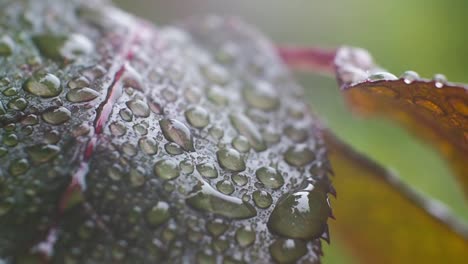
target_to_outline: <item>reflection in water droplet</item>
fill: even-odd
[[[304,166],[310,163],[315,159],[315,155],[314,152],[304,145],[295,145],[295,146],[288,148],[288,149],[284,155],[285,161],[289,164],[293,166],[300,167]]]
[[[271,245],[269,249],[271,255],[276,262],[281,263],[295,263],[302,257],[307,253],[307,247],[306,242],[300,240],[288,239],[279,238]]]
[[[54,108],[51,108],[45,111],[42,115],[43,120],[46,122],[53,125],[58,125],[67,122],[71,117],[71,113],[67,108],[63,107],[58,107]]]
[[[181,122],[174,119],[163,119],[159,121],[159,123],[162,130],[163,134],[167,140],[171,141],[177,144],[187,151],[194,151],[193,140],[192,135],[188,127]]]
[[[220,193],[214,189],[209,184],[200,181],[193,189],[190,193],[190,197],[186,199],[187,204],[193,208],[198,210],[207,212],[233,219],[247,219],[256,216],[256,211],[254,207],[238,198]]]
[[[237,150],[230,148],[225,148],[227,149],[222,149],[217,151],[216,153],[218,161],[221,167],[227,170],[235,172],[239,172],[245,170],[246,168],[243,158]]]
[[[44,98],[48,98],[57,96],[61,93],[62,89],[60,80],[54,75],[50,73],[37,73],[32,77],[28,78],[23,85],[23,89],[28,92],[37,96],[43,97]]]
[[[322,190],[309,183],[304,189],[287,195],[280,199],[270,216],[267,224],[270,231],[273,233],[290,238],[306,239],[307,240],[314,239],[320,237],[326,226],[327,220],[331,212],[329,206],[326,193]]]
[[[284,180],[281,174],[275,169],[271,167],[260,167],[256,172],[257,179],[262,183],[268,188],[277,189],[284,185]]]

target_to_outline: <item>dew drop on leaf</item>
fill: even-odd
[[[307,246],[305,241],[291,239],[287,239],[279,238],[269,247],[270,253],[274,260],[281,264],[284,263],[294,263],[307,253]]]
[[[254,230],[249,226],[244,226],[242,227],[241,227],[236,230],[235,237],[238,244],[242,247],[247,247],[251,245],[255,242],[256,236],[256,234]]]
[[[166,139],[177,144],[187,151],[194,151],[192,135],[188,127],[181,122],[177,120],[173,119],[162,119],[159,123],[163,133]]]
[[[174,179],[178,177],[180,172],[179,169],[178,165],[172,160],[168,159],[164,159],[159,161],[154,165],[154,171],[156,176],[162,179],[166,180],[170,180]]]
[[[63,107],[54,107],[56,108],[51,108],[47,110],[42,114],[42,118],[48,123],[54,125],[58,125],[67,122],[71,117],[71,113],[67,108]]]
[[[275,168],[269,167],[260,167],[256,172],[256,176],[258,180],[268,188],[275,189],[277,189],[284,185],[284,180],[282,176]]]
[[[54,75],[50,73],[36,73],[31,77],[27,79],[23,85],[23,89],[28,92],[32,94],[40,97],[47,98],[58,96],[62,91],[61,82],[59,78]]]
[[[68,92],[66,96],[67,100],[75,103],[86,102],[90,101],[98,97],[99,93],[94,90],[90,88],[86,88],[78,89],[73,89]]]
[[[230,148],[224,148],[222,149],[217,151],[216,155],[220,166],[227,170],[235,172],[245,171],[246,166],[242,156],[241,155],[237,150]]]

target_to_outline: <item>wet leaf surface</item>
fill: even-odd
[[[329,151],[330,161],[334,169],[335,175],[333,182],[338,191],[338,199],[332,202],[336,219],[330,225],[332,236],[337,236],[342,239],[362,263],[458,263],[468,257],[468,229],[465,225],[457,221],[443,205],[435,201],[430,200],[413,191],[390,172],[353,150],[328,132],[325,137]]]
[[[325,148],[314,118],[306,111],[301,88],[295,84],[267,39],[237,20],[212,17],[190,21],[183,25],[156,27],[104,3],[93,1],[27,1],[11,1],[1,4],[0,28],[7,36],[0,39],[0,257],[8,263],[182,263],[220,263],[287,262],[318,263],[322,253],[320,238],[328,239],[327,219],[331,214],[328,202],[328,192],[333,190],[328,179],[329,171]],[[300,106],[300,112],[290,109],[291,105]],[[285,213],[293,221],[282,222]],[[297,221],[308,226],[296,226]]]

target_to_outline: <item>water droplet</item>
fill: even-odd
[[[173,142],[177,144],[187,151],[194,151],[193,140],[192,135],[188,127],[181,122],[174,119],[162,119],[159,123],[163,133],[166,139]]]
[[[67,37],[67,38],[63,45],[60,49],[60,54],[65,58],[66,58],[70,60],[76,59],[81,56],[84,55],[91,53],[94,49],[94,44],[86,36],[79,34],[72,34]]]
[[[9,147],[13,147],[17,145],[18,143],[18,137],[14,134],[8,134],[4,136],[2,142],[3,140],[3,144]]]
[[[8,154],[8,149],[4,147],[0,147],[0,158],[6,156],[4,155]]]
[[[224,223],[222,219],[214,219],[216,220],[207,222],[206,227],[208,231],[212,236],[217,237],[221,235],[227,230],[229,226],[228,225]]]
[[[131,157],[135,156],[137,152],[137,148],[132,144],[128,142],[124,142],[126,143],[122,144],[122,152],[126,155]]]
[[[183,159],[179,164],[179,166],[181,170],[184,174],[192,174],[194,170],[194,166],[191,160],[187,159]]]
[[[188,123],[194,127],[199,128],[203,128],[208,125],[209,121],[209,115],[208,111],[201,107],[197,106],[189,108],[186,112],[185,110],[185,116],[186,118]]]
[[[122,119],[123,120],[127,122],[128,122],[132,121],[133,117],[133,113],[127,108],[126,108],[119,110],[119,114]]]
[[[9,167],[9,171],[11,175],[16,176],[24,174],[27,170],[28,171],[30,166],[28,160],[23,158],[21,159],[17,159],[13,161],[12,162]]]
[[[372,82],[385,80],[388,81],[393,80],[397,80],[398,78],[394,75],[388,72],[377,72],[373,73],[368,76],[368,80]]]
[[[211,126],[213,127],[209,128],[209,133],[213,138],[218,140],[222,138],[224,135],[224,131],[221,127],[217,126]]]
[[[247,138],[241,135],[237,135],[232,141],[232,146],[237,150],[244,153],[248,152],[250,148],[250,146],[249,142]]]
[[[36,115],[32,114],[31,114],[27,116],[21,121],[22,124],[27,125],[34,125],[38,124],[38,117]]]
[[[179,167],[174,161],[166,159],[158,161],[154,166],[154,169],[155,175],[165,180],[171,180],[177,178],[179,175]]]
[[[4,95],[10,97],[8,96],[13,96],[17,94],[18,93],[18,89],[14,87],[10,87],[6,89],[1,93]]]
[[[147,128],[144,124],[138,123],[133,126],[134,131],[138,134],[143,136],[147,134],[148,132]]]
[[[144,101],[138,99],[134,99],[127,102],[126,103],[127,107],[132,111],[133,115],[134,115],[138,117],[148,117],[150,114],[150,110],[148,106]]]
[[[47,110],[41,115],[45,122],[46,122],[53,125],[58,125],[67,122],[71,117],[71,113],[67,108],[63,107],[55,107]]]
[[[0,57],[6,57],[12,55],[14,50],[15,44],[13,40],[8,36],[4,35],[0,37]]]
[[[256,236],[255,232],[254,232],[250,226],[243,226],[245,227],[240,227],[240,228],[236,230],[235,237],[238,244],[242,247],[247,247],[251,245],[255,242]]]
[[[33,162],[33,163],[37,164],[44,163],[48,162],[55,158],[59,153],[60,149],[58,146],[47,144],[41,144],[32,146],[26,148],[26,151]]]
[[[280,101],[279,97],[277,93],[273,87],[268,82],[264,81],[256,81],[251,85],[247,85],[243,90],[243,95],[246,100],[252,107],[267,111],[271,111],[279,107]]]
[[[228,82],[228,72],[222,67],[215,64],[211,64],[208,66],[203,67],[203,71],[202,72],[207,79],[215,84],[224,85]]]
[[[231,182],[226,180],[222,180],[217,183],[216,186],[218,190],[219,191],[224,194],[226,194],[228,195],[233,193],[234,191],[234,187]]]
[[[257,179],[267,187],[273,189],[277,189],[284,185],[284,180],[282,176],[275,168],[269,167],[260,167],[256,172]]]
[[[130,171],[130,182],[133,187],[138,187],[142,186],[145,182],[145,171],[142,167],[138,167],[136,168],[132,168]]]
[[[224,252],[225,251],[229,248],[229,243],[226,239],[222,238],[215,238],[214,240],[213,238],[212,246],[214,250],[220,253]]]
[[[145,138],[141,138],[138,143],[141,150],[148,155],[153,155],[157,153],[158,149],[158,145],[156,141],[150,138],[149,138],[143,137]]]
[[[23,110],[27,107],[28,103],[24,98],[15,98],[17,99],[10,100],[7,105],[9,109],[22,111]]]
[[[197,165],[196,168],[199,173],[204,177],[209,178],[214,178],[218,177],[218,172],[216,168],[212,163],[209,163],[205,162],[207,163],[202,163]]]
[[[232,177],[231,177],[234,183],[239,186],[243,186],[248,183],[248,177],[246,175],[239,173],[235,173],[237,174],[233,174]]]
[[[161,201],[159,201],[156,205],[151,208],[146,214],[146,220],[148,224],[154,227],[157,227],[168,221],[171,217],[171,215],[169,209],[169,204],[165,202]]]
[[[269,248],[271,255],[276,262],[281,263],[295,263],[302,257],[307,253],[307,247],[306,242],[300,240],[286,239],[280,238],[275,241]]]
[[[165,149],[168,154],[173,155],[179,155],[183,153],[184,152],[182,148],[178,145],[174,143],[170,142],[165,144]]]
[[[225,169],[230,171],[237,172],[244,171],[246,168],[243,158],[237,150],[230,148],[224,148],[226,149],[221,149],[216,152],[218,161],[221,167]]]
[[[445,75],[441,74],[435,74],[433,78],[433,79],[435,83],[436,88],[441,88],[447,83],[447,79]]]
[[[73,80],[69,81],[68,86],[71,89],[78,89],[82,88],[87,87],[90,85],[90,81],[84,76],[79,76],[81,77],[74,78]]]
[[[248,219],[257,215],[255,208],[251,205],[242,201],[241,199],[223,194],[215,190],[208,184],[204,182],[199,182],[190,193],[190,197],[186,199],[187,204],[193,208],[198,210],[207,212],[233,219]]]
[[[270,216],[267,224],[270,231],[276,234],[290,238],[295,238],[308,240],[320,237],[323,232],[331,212],[328,203],[326,192],[309,183],[304,189],[287,195],[280,199]]]
[[[257,207],[264,209],[268,208],[272,204],[273,200],[271,196],[268,192],[265,191],[255,190],[252,195],[254,202],[255,203]]]
[[[84,88],[80,89],[73,89],[68,92],[66,96],[67,100],[75,103],[86,102],[90,101],[98,97],[99,93],[94,90],[90,88]]]
[[[293,166],[300,167],[304,166],[310,163],[315,159],[315,155],[314,152],[304,145],[295,145],[295,146],[288,148],[284,156],[286,162],[291,165]]]
[[[406,84],[410,84],[415,81],[419,79],[419,74],[417,72],[411,71],[405,71],[401,76],[400,78],[402,78]]]
[[[284,132],[291,140],[297,143],[300,143],[306,141],[308,137],[308,130],[304,127],[288,125],[288,126],[285,127]]]
[[[262,137],[255,124],[246,116],[242,114],[238,113],[236,114],[231,114],[229,117],[231,122],[234,127],[239,133],[247,138],[251,146],[257,151],[263,151],[267,148],[263,141]]]
[[[445,113],[445,111],[438,105],[432,101],[428,99],[421,97],[415,97],[413,100],[414,103],[426,109],[435,114],[440,115],[444,115]]]
[[[112,166],[108,168],[108,176],[113,180],[118,181],[122,178],[123,174],[123,170],[121,166],[117,164],[113,164]]]
[[[31,77],[27,79],[23,85],[23,89],[28,92],[35,95],[40,97],[47,98],[58,96],[62,92],[62,88],[60,79],[54,75],[50,73],[36,73]]]
[[[229,101],[227,97],[226,96],[226,91],[224,90],[220,87],[216,85],[214,85],[209,88],[207,96],[210,101],[219,106],[223,106],[227,105],[228,101]]]
[[[126,125],[121,122],[117,121],[110,124],[109,128],[112,134],[113,135],[117,137],[122,136],[126,134],[127,130]]]
[[[49,58],[54,60],[58,60],[69,59],[69,60],[76,59],[78,56],[92,52],[94,48],[93,44],[87,37],[80,34],[60,35],[44,34],[40,34],[42,35],[37,35],[32,38],[33,42],[39,50],[41,54]]]

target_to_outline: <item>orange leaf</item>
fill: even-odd
[[[379,114],[384,115],[400,123],[419,137],[432,144],[451,165],[464,189],[466,195],[468,192],[468,168],[466,164],[468,155],[468,90],[466,86],[446,82],[442,75],[438,75],[432,80],[420,79],[415,72],[405,72],[400,79],[376,67],[368,53],[360,49],[344,47],[337,52],[335,62],[338,79],[346,97],[354,109],[363,114]]]
[[[378,165],[353,150],[329,133],[325,135],[329,151],[329,156],[336,175],[334,185],[339,191],[338,201],[333,203],[334,211],[337,220],[332,223],[332,237],[336,236],[343,240],[357,257],[364,263],[460,263],[468,258],[468,230],[454,219],[442,205],[422,197],[401,182],[393,175]]]

